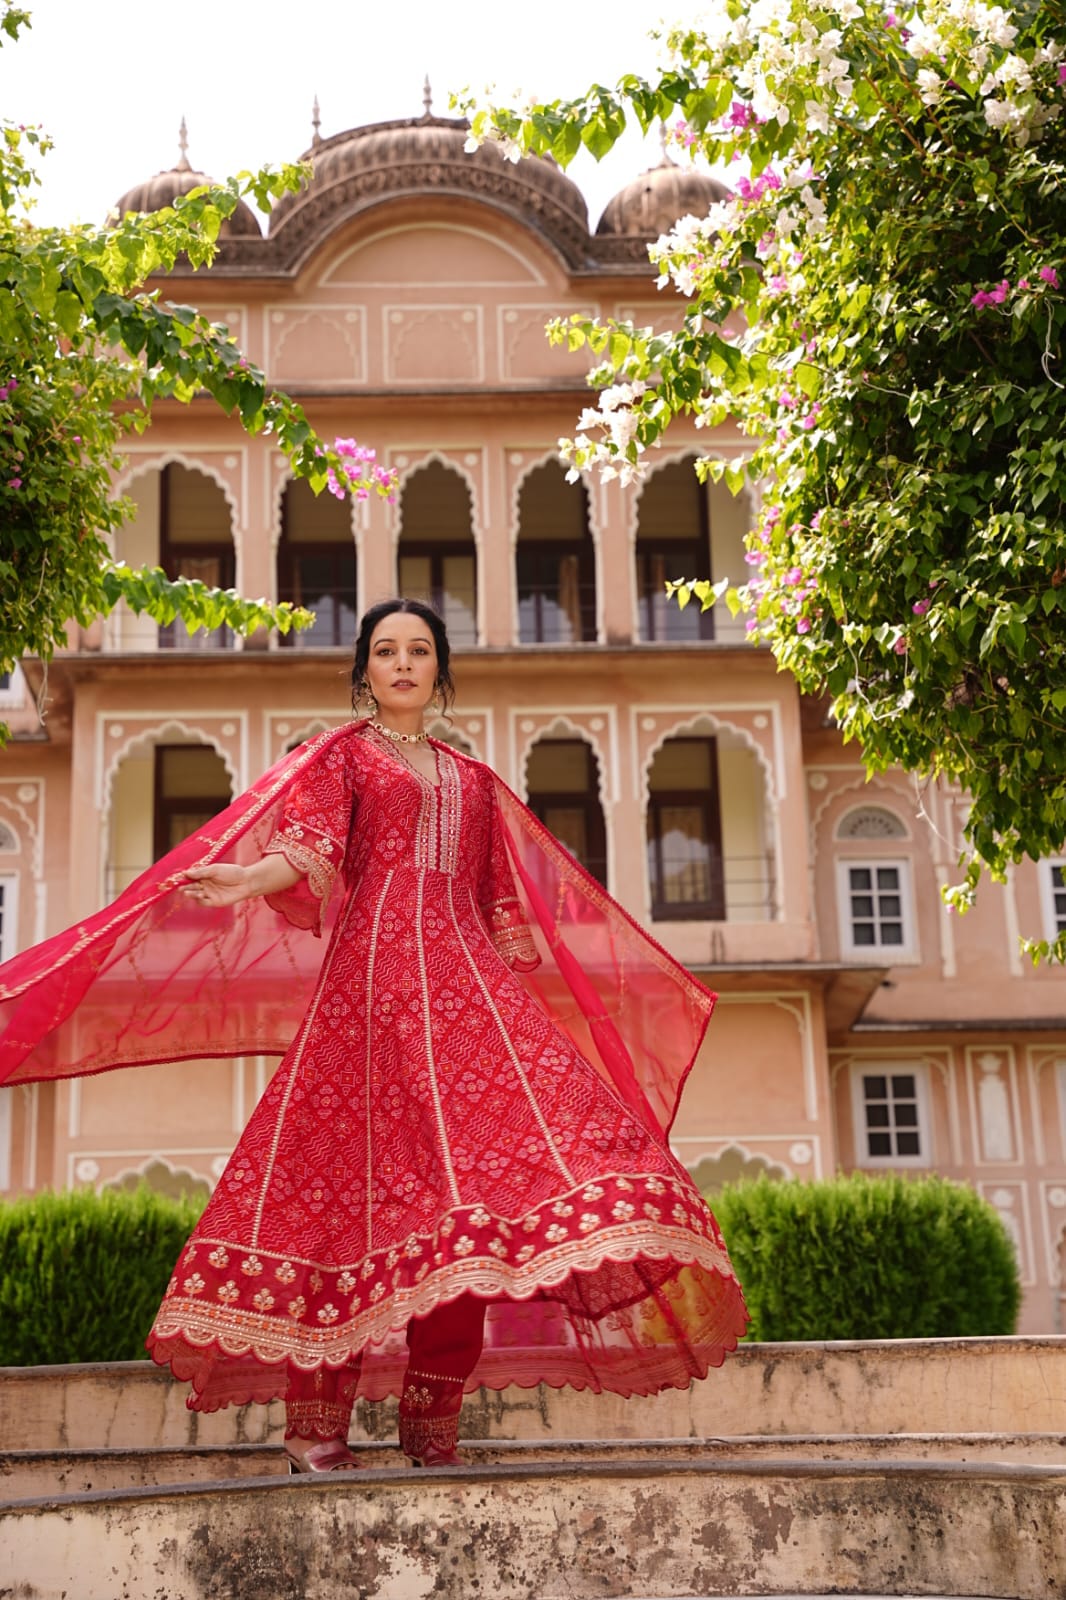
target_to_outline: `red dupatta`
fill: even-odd
[[[246,1055],[284,1055],[310,1001],[324,951],[303,929],[331,929],[341,897],[336,891],[322,916],[305,880],[286,896],[284,917],[260,898],[212,911],[180,893],[188,867],[221,862],[249,864],[261,856],[302,773],[333,742],[351,737],[358,723],[315,736],[269,769],[249,790],[142,875],[105,909],[0,966],[0,1084],[91,1075],[120,1067]],[[660,1139],[671,1127],[681,1091],[710,1019],[715,997],[670,956],[585,872],[501,780],[494,779],[499,813],[520,899],[541,961],[534,970],[515,974],[564,1032]]]

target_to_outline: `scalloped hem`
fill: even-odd
[[[526,1391],[542,1385],[555,1390],[616,1394],[625,1399],[650,1396],[668,1389],[684,1390],[720,1367],[744,1335],[749,1319],[737,1278],[715,1266],[677,1261],[678,1271],[647,1298],[656,1304],[670,1301],[662,1289],[689,1271],[713,1284],[714,1315],[687,1337],[646,1345],[646,1354],[629,1346],[594,1351],[577,1345],[488,1345],[465,1386],[466,1394],[482,1389],[498,1393],[512,1386]],[[400,1396],[408,1356],[402,1338],[409,1318],[376,1340],[344,1346],[317,1360],[301,1361],[288,1352],[269,1358],[250,1339],[239,1347],[213,1335],[200,1342],[184,1329],[166,1335],[152,1331],[145,1344],[153,1361],[193,1387],[186,1404],[190,1410],[210,1412],[236,1405],[265,1404],[286,1398],[290,1366],[304,1372],[341,1369],[362,1357],[357,1397],[371,1403]],[[438,1295],[426,1310],[455,1301],[466,1292],[490,1305],[522,1305],[523,1297],[460,1288],[455,1293]],[[573,1267],[563,1284],[583,1272]]]

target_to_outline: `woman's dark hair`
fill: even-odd
[[[353,710],[357,708],[361,687],[368,667],[371,639],[378,624],[388,616],[398,613],[413,614],[425,622],[433,636],[437,658],[437,675],[436,686],[440,691],[445,712],[449,709],[455,698],[455,688],[450,672],[450,646],[444,622],[434,609],[418,599],[397,598],[379,602],[368,609],[361,618],[355,644],[351,677]]]

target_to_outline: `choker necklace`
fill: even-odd
[[[404,733],[387,727],[378,720],[371,720],[371,727],[380,734],[395,742],[404,744],[409,743],[428,742],[428,734],[423,731],[412,734]]]

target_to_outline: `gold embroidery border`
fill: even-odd
[[[420,1284],[386,1293],[378,1303],[341,1323],[321,1330],[268,1314],[231,1310],[223,1305],[175,1295],[164,1301],[151,1332],[153,1344],[179,1339],[196,1349],[216,1345],[227,1357],[251,1357],[267,1366],[289,1361],[309,1371],[325,1362],[338,1366],[369,1344],[382,1342],[390,1332],[400,1332],[412,1318],[426,1315],[436,1306],[469,1292],[483,1299],[525,1300],[560,1285],[576,1274],[592,1273],[611,1263],[628,1265],[641,1258],[711,1271],[742,1295],[726,1250],[710,1240],[695,1240],[688,1230],[644,1223],[620,1225],[603,1231],[591,1251],[589,1239],[568,1240],[518,1268],[477,1256],[435,1270]]]

